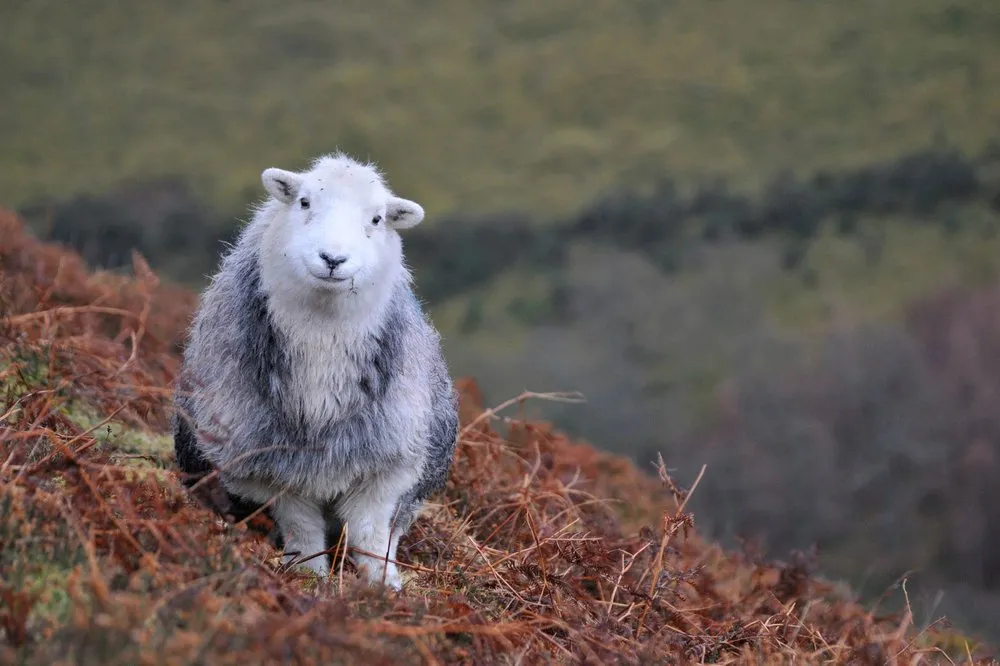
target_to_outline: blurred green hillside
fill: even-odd
[[[887,159],[940,135],[971,151],[1000,128],[1000,8],[994,0],[849,0],[835,1],[605,0],[532,2],[527,0],[381,0],[246,2],[187,0],[139,5],[102,2],[46,3],[23,0],[5,4],[0,52],[4,110],[0,117],[0,201],[17,207],[43,197],[102,192],[124,180],[178,174],[192,179],[196,192],[225,214],[242,211],[248,198],[258,197],[258,174],[265,165],[301,166],[308,157],[339,146],[379,161],[399,190],[424,202],[432,224],[440,213],[520,209],[548,217],[571,211],[608,188],[642,185],[665,173],[689,179],[720,174],[752,187],[780,168],[844,167]]]

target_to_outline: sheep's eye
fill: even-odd
[[[299,202],[302,209],[309,209],[310,207],[310,203],[308,199],[304,197],[302,198],[301,198]]]
[[[374,225],[378,225],[382,219],[381,215],[377,215],[372,218],[372,224]]]

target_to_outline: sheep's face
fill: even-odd
[[[355,292],[373,285],[402,265],[401,246],[398,230],[415,226],[424,218],[423,208],[414,202],[394,196],[374,169],[339,155],[318,160],[309,172],[297,173],[271,168],[262,173],[263,184],[281,208],[267,232],[269,252],[280,264],[285,277],[300,280],[314,289]]]

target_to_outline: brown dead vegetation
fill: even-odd
[[[973,660],[973,652],[941,627],[915,628],[910,614],[882,618],[812,575],[807,557],[777,564],[722,550],[698,537],[686,505],[689,493],[672,482],[661,460],[658,477],[638,471],[629,461],[572,442],[546,425],[503,419],[483,408],[473,381],[461,381],[463,430],[447,491],[436,496],[399,550],[410,583],[402,595],[366,588],[344,564],[325,581],[280,569],[278,555],[262,535],[244,525],[227,524],[192,500],[175,475],[164,421],[179,349],[195,296],[160,284],[141,258],[134,258],[135,279],[87,272],[78,256],[30,238],[13,215],[0,216],[0,265],[4,308],[0,376],[4,394],[0,437],[0,662],[36,664],[222,664],[579,663],[928,663]],[[143,448],[134,442],[155,437],[160,445]],[[127,428],[112,438],[111,423]]]

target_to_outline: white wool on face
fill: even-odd
[[[299,173],[296,194],[290,203],[273,200],[266,204],[257,219],[263,226],[260,241],[262,287],[270,294],[269,306],[275,324],[285,332],[293,359],[324,358],[323,363],[305,361],[293,365],[293,382],[302,401],[302,415],[312,420],[337,419],[348,406],[338,402],[338,397],[349,393],[357,379],[348,369],[353,367],[348,358],[370,342],[399,283],[411,280],[403,262],[401,236],[385,220],[387,202],[393,197],[376,168],[340,155],[318,158],[307,172]],[[346,259],[334,272],[344,280],[331,284],[322,279],[331,272],[320,255]],[[301,207],[303,198],[309,207]]]
[[[398,233],[386,220],[386,210],[390,201],[395,199],[376,168],[337,154],[316,160],[309,171],[289,175],[297,179],[289,201],[274,198],[263,207],[260,218],[265,227],[261,240],[261,255],[264,287],[282,300],[294,301],[322,308],[358,304],[365,310],[367,305],[376,305],[403,275],[402,244]],[[340,298],[345,292],[363,299]]]

